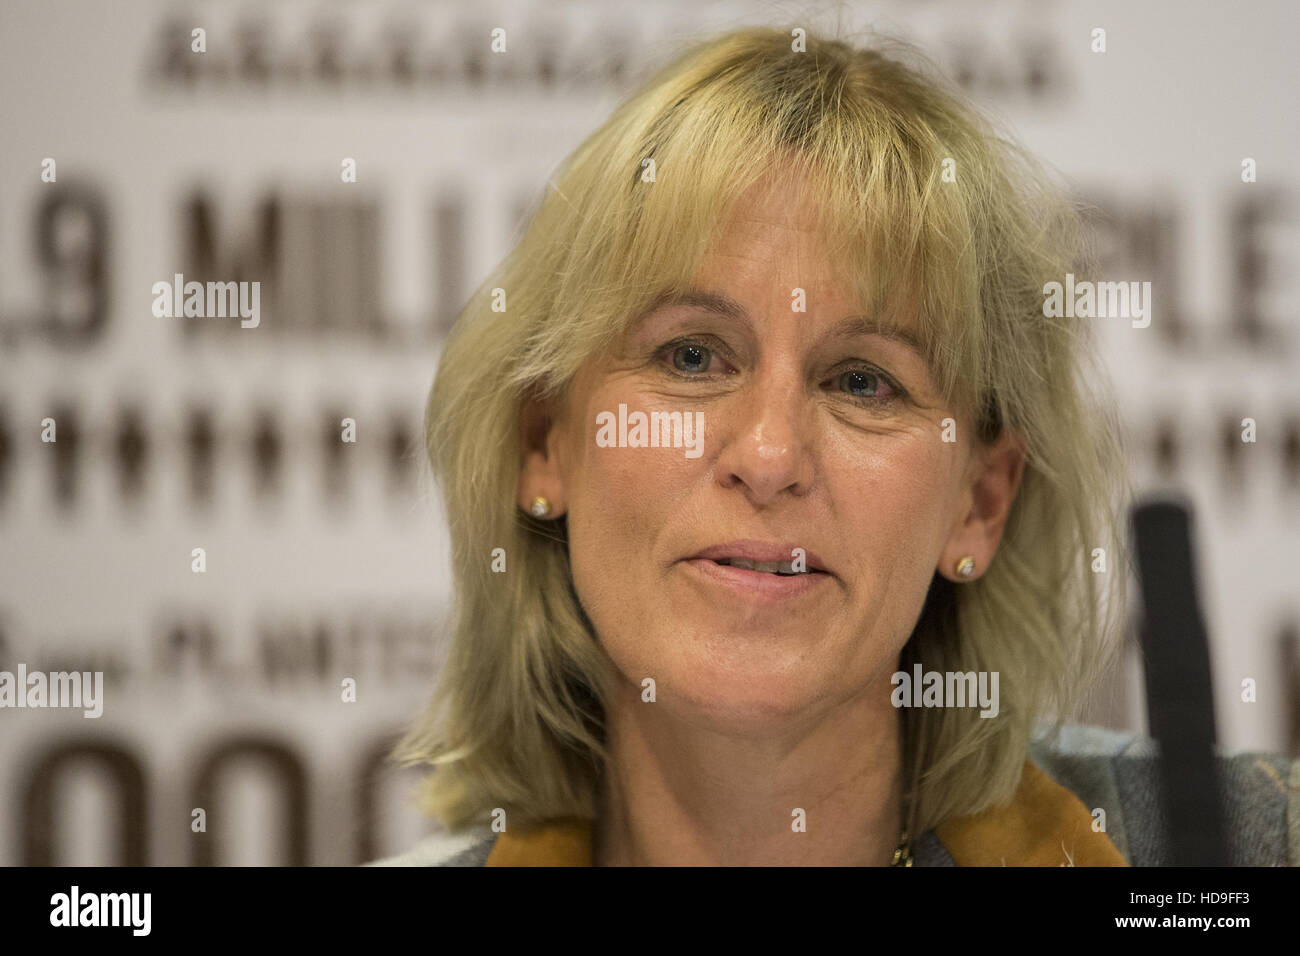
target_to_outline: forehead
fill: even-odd
[[[808,183],[803,181],[773,180],[769,178],[757,182],[744,191],[721,224],[710,251],[717,252],[740,246],[783,244],[813,247],[823,246],[821,211]]]
[[[730,289],[736,297],[769,292],[778,297],[792,298],[798,288],[809,301],[825,305],[834,303],[838,309],[851,305],[857,293],[849,271],[832,260],[829,245],[807,194],[761,182],[746,191],[732,214],[719,225],[689,285],[695,290]],[[706,307],[717,303],[700,302]],[[688,297],[687,304],[697,304]]]
[[[763,309],[772,298],[790,304],[801,291],[810,319],[856,319],[856,324],[845,323],[843,332],[897,333],[899,339],[921,352],[921,343],[909,330],[914,324],[906,303],[913,298],[897,290],[872,304],[862,300],[859,267],[850,256],[834,256],[817,201],[806,179],[761,180],[747,189],[731,215],[721,224],[688,287],[662,293],[655,307],[680,306],[748,322],[747,307]]]

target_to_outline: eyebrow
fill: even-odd
[[[690,289],[682,292],[665,294],[659,297],[643,316],[648,316],[663,308],[675,306],[686,306],[748,323],[752,322],[750,315],[739,303],[724,293],[715,291]],[[876,335],[898,341],[924,358],[925,353],[919,340],[908,329],[888,324],[866,315],[853,315],[840,320],[830,332],[831,337],[850,337],[856,335]]]

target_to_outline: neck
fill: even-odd
[[[902,755],[900,714],[890,703],[887,673],[884,689],[874,687],[858,697],[785,726],[740,734],[706,730],[671,713],[661,704],[642,702],[636,687],[621,695],[607,710],[608,759],[599,787],[593,850],[595,865],[890,865],[902,826]]]

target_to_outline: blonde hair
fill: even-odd
[[[538,522],[515,506],[521,464],[520,415],[527,399],[561,399],[575,371],[664,296],[685,290],[741,193],[761,179],[804,191],[840,273],[876,315],[905,300],[943,395],[989,442],[1010,427],[1023,437],[1027,466],[996,557],[981,578],[956,586],[937,574],[899,664],[903,670],[1000,671],[1001,713],[984,720],[975,708],[909,708],[902,711],[911,833],[1009,799],[1019,779],[1035,721],[1068,718],[1109,659],[1115,622],[1123,619],[1127,561],[1121,507],[1129,492],[1115,411],[1088,390],[1099,374],[1085,323],[1043,316],[1044,284],[1084,269],[1079,211],[1032,161],[948,87],[910,46],[893,40],[860,49],[842,40],[808,37],[806,52],[793,52],[788,33],[752,27],[696,43],[630,98],[563,163],[515,246],[467,303],[445,346],[426,408],[427,452],[445,498],[453,551],[455,602],[449,653],[428,708],[398,745],[397,759],[436,767],[424,782],[423,808],[452,829],[484,820],[494,807],[508,808],[512,821],[595,816],[595,791],[604,761],[603,706],[614,685],[571,583],[564,521]],[[489,552],[500,546],[508,557],[508,574],[492,574]],[[508,292],[508,311],[492,310],[494,288]],[[1094,548],[1106,549],[1106,571],[1093,573]]]

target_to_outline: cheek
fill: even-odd
[[[948,528],[954,460],[959,453],[957,445],[940,442],[935,434],[919,431],[903,437],[896,435],[857,443],[836,458],[839,464],[829,466],[835,473],[833,496],[842,527],[861,544],[845,541],[846,554],[858,554],[859,570],[874,578],[904,572],[909,579],[928,580]]]
[[[639,387],[637,382],[617,375],[602,387],[593,391],[581,411],[566,429],[564,478],[572,512],[593,538],[585,542],[599,549],[612,549],[638,554],[643,562],[650,558],[649,550],[670,524],[680,528],[683,511],[690,507],[691,492],[708,469],[707,432],[700,428],[684,435],[679,427],[665,436],[662,430],[647,425],[655,414],[676,415],[678,422],[693,413],[688,404]],[[646,447],[653,437],[676,442],[679,447]],[[701,439],[686,448],[685,442],[694,437]],[[639,419],[643,426],[638,432],[635,426]]]
[[[686,459],[682,448],[598,447],[596,441],[596,415],[607,410],[616,413],[621,401],[631,411],[651,407],[626,395],[592,403],[567,444],[566,490],[571,564],[575,587],[585,610],[600,634],[640,633],[659,589],[659,576],[666,563],[678,557],[673,546],[686,547],[685,542],[671,540],[674,528],[691,527],[682,521],[692,506],[690,490],[706,467],[700,459]]]

